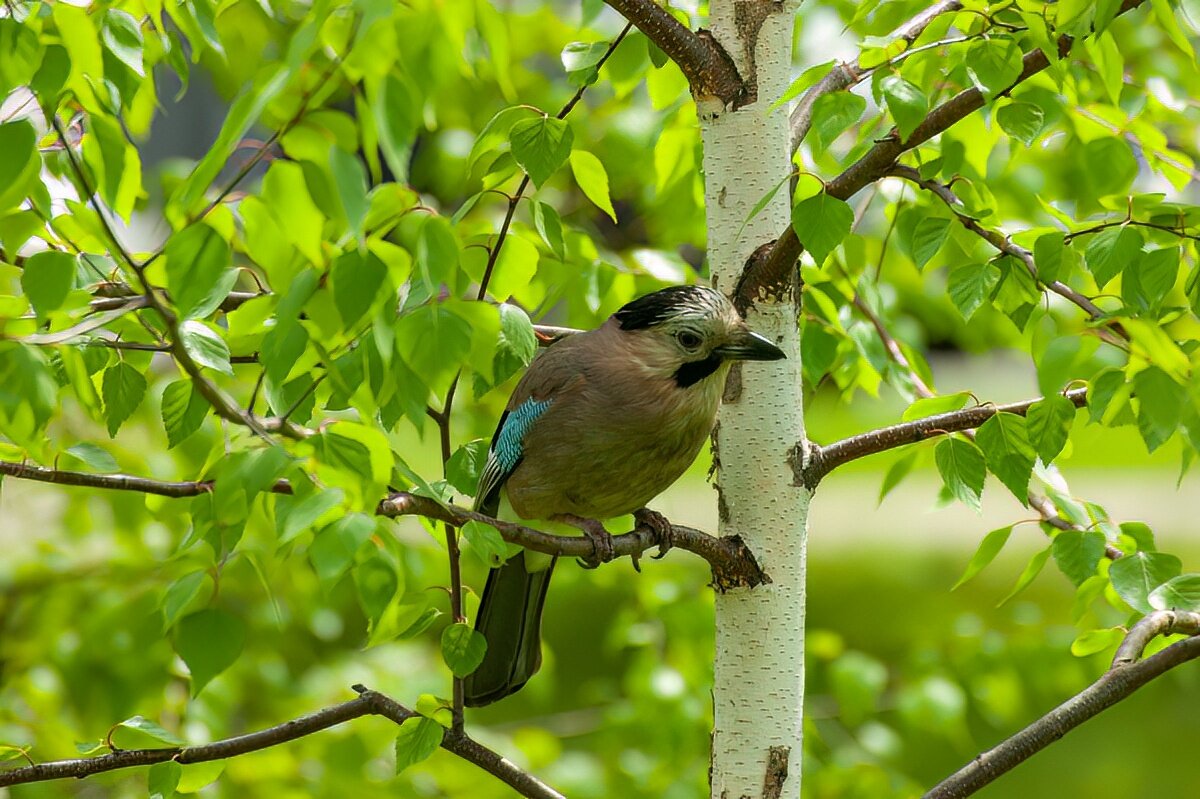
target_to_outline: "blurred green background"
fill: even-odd
[[[135,713],[154,719],[187,741],[202,742],[261,728],[352,697],[351,684],[364,683],[410,705],[451,691],[437,643],[447,610],[445,543],[412,518],[383,526],[410,608],[437,608],[410,637],[367,648],[367,623],[351,575],[323,587],[308,559],[309,532],[278,548],[270,501],[254,501],[245,537],[219,569],[207,545],[181,546],[192,528],[191,501],[56,487],[5,478],[0,492],[0,744],[29,748],[36,761],[80,756]],[[945,501],[928,441],[911,476],[879,503],[882,478],[900,451],[848,465],[823,481],[813,502],[810,529],[805,797],[910,798],[1100,676],[1112,650],[1078,659],[1069,650],[1079,632],[1129,620],[1099,601],[1074,613],[1075,588],[1051,564],[1026,592],[998,608],[1029,558],[1048,543],[1036,524],[1021,524],[994,564],[961,589],[950,591],[985,532],[1032,516],[1001,485],[989,481],[981,514]],[[675,552],[635,574],[627,560],[591,572],[561,563],[546,611],[544,669],[520,694],[467,716],[470,732],[573,797],[695,797],[707,794],[713,623],[707,570],[687,553]],[[438,277],[460,291],[471,284],[508,203],[481,189],[494,183],[511,190],[520,176],[498,140],[478,163],[470,151],[494,115],[518,103],[556,111],[588,73],[565,68],[562,52],[578,42],[603,49],[622,24],[596,0],[568,4],[354,0],[332,4],[325,45],[265,112],[256,136],[280,126],[336,48],[351,16],[367,10],[375,21],[352,63],[395,79],[395,148],[409,174],[372,174],[373,182],[402,182],[446,223],[459,264]],[[910,387],[848,300],[858,290],[891,325],[919,367],[925,353],[941,392],[969,389],[982,401],[1024,400],[1094,374],[1123,355],[1093,347],[1059,362],[1044,356],[1053,345],[1092,342],[1079,309],[1049,301],[1027,328],[986,302],[967,324],[946,295],[946,272],[995,255],[981,240],[954,225],[940,253],[918,269],[910,245],[917,219],[947,213],[938,202],[887,180],[854,200],[863,221],[823,268],[806,262],[805,336],[831,342],[826,363],[805,365],[809,434],[821,443],[898,420],[907,403],[893,386]],[[684,78],[636,33],[626,38],[569,119],[577,147],[596,155],[607,169],[616,225],[562,171],[536,194],[563,217],[565,258],[550,253],[523,203],[510,239],[512,297],[537,321],[591,327],[637,293],[703,276],[704,219],[699,130]],[[1014,98],[1045,108],[1047,130],[1033,148],[1014,141],[985,112],[968,118],[930,147],[958,148],[958,168],[979,187],[995,225],[1018,233],[1099,212],[1097,193],[1162,191],[1195,198],[1196,181],[1177,186],[1094,116],[1113,118],[1118,130],[1163,131],[1178,158],[1197,157],[1197,68],[1144,9],[1110,29],[1128,81],[1118,103],[1090,53],[1074,52],[1061,92],[1048,75],[1030,81]],[[211,30],[185,30],[194,64],[147,51],[158,63],[121,120],[146,167],[135,211],[120,232],[135,249],[152,249],[170,233],[160,204],[212,145],[231,96],[254,89],[313,11],[307,3],[198,0],[170,7],[211,12]],[[1170,673],[978,794],[992,798],[1194,796],[1200,793],[1189,759],[1200,737],[1200,664]],[[217,766],[188,766],[181,790],[230,799],[509,796],[490,776],[444,752],[393,777],[393,723],[369,718]],[[1200,564],[1196,473],[1180,477],[1180,436],[1149,456],[1134,426],[1089,426],[1081,413],[1059,463],[1075,496],[1102,503],[1115,521],[1143,520],[1190,571]],[[139,354],[128,357],[149,375],[146,399],[114,440],[65,385],[44,439],[62,468],[93,468],[65,451],[82,441],[100,446],[123,472],[166,479],[195,479],[213,472],[237,442],[215,420],[170,451],[160,421],[162,387],[179,376],[174,366]],[[241,657],[194,699],[162,610],[172,583],[200,568],[214,573],[182,611],[217,605],[241,618],[249,631]],[[796,21],[796,70],[850,56],[929,4],[923,1],[804,3]],[[338,84],[277,153],[303,161],[311,140],[366,149],[361,88]],[[803,167],[831,178],[892,124],[865,82],[857,118],[801,152]],[[0,790],[0,797],[144,798],[144,769]],[[678,523],[717,530],[707,455],[653,506]],[[384,430],[396,451],[429,480],[442,475],[436,432],[419,411],[433,393],[423,385],[418,411]],[[967,84],[964,47],[952,45],[905,60],[904,72],[936,99]],[[475,397],[463,387],[453,418],[454,445],[490,436],[511,382]],[[1084,156],[1093,141],[1116,146],[1130,170],[1094,169]],[[257,368],[240,366],[222,385],[243,400],[251,394]],[[347,415],[323,386],[308,424]],[[468,545],[463,561],[468,587],[483,586],[485,561]],[[321,210],[325,248],[340,247],[345,231]],[[49,155],[46,180],[60,204],[62,162]],[[20,296],[18,269],[0,263],[5,292]],[[415,231],[399,227],[394,249],[417,252]],[[705,4],[679,3],[694,28],[704,22]],[[119,729],[114,742],[125,748],[157,744]],[[235,236],[234,264],[262,270]],[[309,160],[304,166],[329,184],[329,164]],[[261,165],[241,188],[260,194]],[[1170,302],[1189,305],[1181,279]],[[834,311],[808,301],[821,290]],[[978,14],[957,21],[978,33]],[[1068,280],[1089,281],[1077,263]],[[52,25],[36,45],[58,40]],[[146,335],[126,318],[128,336]]]
[[[1046,545],[1037,525],[1021,525],[994,564],[958,591],[949,592],[984,532],[1030,516],[1000,485],[988,484],[981,516],[959,505],[941,506],[931,443],[918,446],[925,463],[877,506],[881,477],[896,452],[858,462],[825,480],[813,501],[809,548],[808,673],[805,796],[814,797],[912,796],[1085,686],[1104,670],[1109,652],[1081,659],[1071,656],[1073,586],[1049,568],[1020,597],[998,608],[1029,556]],[[470,730],[574,797],[697,796],[704,790],[710,716],[712,618],[705,566],[678,550],[661,561],[645,560],[640,576],[624,561],[590,572],[562,563],[546,610],[544,669],[520,694],[468,716]],[[0,496],[4,558],[0,571],[0,696],[22,695],[20,706],[6,701],[0,739],[36,738],[39,758],[74,756],[73,741],[101,738],[105,724],[142,712],[167,724],[188,690],[159,625],[157,569],[115,560],[103,545],[116,529],[167,552],[181,502],[65,489],[8,479]],[[347,579],[326,596],[306,568],[280,567],[261,582],[235,561],[227,581],[241,606],[258,616],[244,657],[193,703],[183,735],[200,740],[229,730],[261,726],[350,697],[349,684],[360,682],[410,702],[420,693],[448,693],[432,635],[364,650],[365,623]],[[1200,670],[1189,664],[1161,678],[981,792],[984,797],[1191,796],[1198,784],[1189,769],[1146,766],[1185,761],[1199,731]],[[222,778],[201,795],[274,797],[505,796],[507,790],[443,751],[398,778],[390,778],[393,726],[381,719],[361,719],[301,741],[229,761]],[[1162,545],[1192,563],[1200,558],[1194,534],[1195,475],[1176,486],[1178,452],[1139,455],[1133,428],[1126,443],[1080,419],[1065,467],[1076,495],[1101,499],[1115,518],[1151,523]],[[996,401],[1016,400],[1033,392],[1032,378],[1012,359],[945,359],[933,365],[948,390],[961,383]],[[840,405],[819,395],[810,406],[810,436],[822,442],[892,421],[904,406],[898,399]],[[653,504],[676,522],[715,530],[715,504],[703,455],[686,478]],[[76,783],[50,783],[9,789],[14,797],[143,796],[144,776],[119,772]],[[396,525],[409,548],[411,574],[435,592],[444,583],[441,547],[415,520]],[[161,710],[139,699],[149,683],[161,684],[166,700]],[[479,560],[467,557],[467,582],[478,589],[485,575]],[[79,624],[92,647],[80,647]]]

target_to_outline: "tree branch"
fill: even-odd
[[[1159,611],[1143,618],[1131,629],[1120,646],[1109,670],[1090,686],[994,748],[975,757],[973,761],[928,791],[923,799],[957,799],[971,795],[1092,717],[1131,695],[1134,691],[1178,665],[1200,657],[1200,614],[1174,611]],[[1185,633],[1193,637],[1178,642],[1143,660],[1139,660],[1146,645],[1152,638],[1172,633]]]
[[[917,169],[898,164],[890,171],[891,175],[905,179],[929,191],[943,201],[965,228],[979,236],[999,251],[1015,258],[1023,264],[1032,277],[1048,290],[1068,300],[1086,312],[1091,321],[1105,321],[1106,314],[1091,299],[1060,281],[1043,282],[1039,278],[1033,255],[1029,250],[1014,243],[1001,233],[984,227],[975,220],[961,211],[963,205],[949,186],[931,179],[923,179]],[[1127,335],[1119,323],[1110,320],[1105,323],[1114,333],[1126,340]]]
[[[901,446],[919,442],[935,436],[977,428],[997,413],[1002,412],[1025,415],[1031,406],[1043,398],[1038,398],[1002,405],[984,404],[919,419],[867,432],[823,446],[812,444],[808,461],[796,472],[797,481],[813,490],[825,475],[844,463]],[[1087,401],[1087,388],[1074,388],[1063,394],[1077,407],[1085,406]]]
[[[986,99],[978,88],[970,88],[959,93],[931,111],[907,139],[902,140],[895,131],[879,142],[857,161],[825,185],[825,191],[835,198],[846,200],[863,188],[888,174],[901,154],[916,147],[948,129],[963,118],[984,106]],[[753,303],[763,291],[784,283],[785,277],[793,270],[803,248],[790,225],[771,246],[761,248],[748,263],[738,287],[738,302],[748,305]],[[1048,67],[1049,59],[1042,50],[1037,49],[1025,54],[1021,73],[1011,87],[1000,94],[1006,94],[1013,88]],[[1123,0],[1118,15],[1140,6],[1146,0]],[[1063,35],[1058,40],[1059,52],[1063,54],[1069,51],[1073,38]]]
[[[378,515],[393,518],[410,514],[461,526],[473,520],[494,527],[505,540],[538,552],[563,557],[593,558],[596,554],[592,540],[582,537],[552,535],[526,526],[503,521],[454,505],[442,505],[430,498],[406,492],[398,492],[381,501],[375,510]],[[46,468],[24,463],[0,461],[0,475],[54,484],[137,492],[175,498],[193,497],[213,491],[213,481],[165,481],[121,474],[98,474]],[[714,589],[723,590],[743,586],[752,587],[770,580],[758,565],[753,555],[738,536],[715,537],[690,527],[671,525],[671,543],[673,547],[691,552],[705,559],[712,568]],[[631,557],[636,564],[644,551],[662,544],[648,527],[639,528],[613,537],[614,555]],[[285,480],[279,480],[270,489],[271,493],[292,494],[292,485]]]
[[[0,787],[67,778],[82,778],[103,772],[170,761],[186,764],[225,759],[265,749],[298,739],[353,719],[369,715],[384,716],[399,725],[420,715],[385,695],[356,684],[359,697],[269,728],[207,744],[181,747],[117,751],[98,757],[46,762],[0,772]],[[502,780],[521,795],[533,799],[564,799],[561,794],[511,762],[463,733],[447,731],[443,734],[441,747],[487,771]]]
[[[705,31],[693,32],[653,0],[604,0],[607,4],[633,24],[677,65],[687,79],[694,98],[699,101],[710,98],[719,98],[726,107],[736,107],[745,97],[747,89],[733,61],[715,39]]]
[[[813,111],[816,101],[823,95],[850,88],[868,77],[878,68],[863,68],[856,63],[840,62],[833,65],[825,77],[806,91],[791,112],[789,119],[791,145],[789,150],[794,153],[800,145],[811,127]],[[940,0],[933,5],[918,14],[892,32],[891,41],[904,41],[907,50],[888,64],[893,64],[911,52],[907,49],[939,15],[961,9],[961,0]]]

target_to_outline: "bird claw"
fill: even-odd
[[[673,547],[673,529],[669,520],[662,514],[647,508],[641,508],[634,512],[634,519],[637,526],[646,528],[654,535],[659,551],[653,558],[660,559]]]
[[[613,560],[615,556],[613,538],[601,522],[569,514],[562,514],[552,518],[556,521],[560,521],[575,527],[583,532],[584,536],[591,541],[594,552],[589,556],[576,559],[582,567],[588,569],[594,569],[603,563]]]

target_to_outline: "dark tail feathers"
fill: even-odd
[[[525,553],[521,552],[490,573],[483,593],[475,627],[487,640],[487,650],[481,665],[464,682],[465,705],[472,707],[488,705],[518,691],[541,666],[540,629],[542,611],[554,565],[554,561],[545,569],[531,572],[526,569]]]

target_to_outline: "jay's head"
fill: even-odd
[[[674,286],[646,295],[623,306],[612,316],[623,335],[628,336],[643,362],[662,377],[671,377],[681,387],[690,386],[717,372],[734,360],[777,360],[785,357],[784,352],[766,338],[750,330],[730,301],[719,291],[703,286]]]

